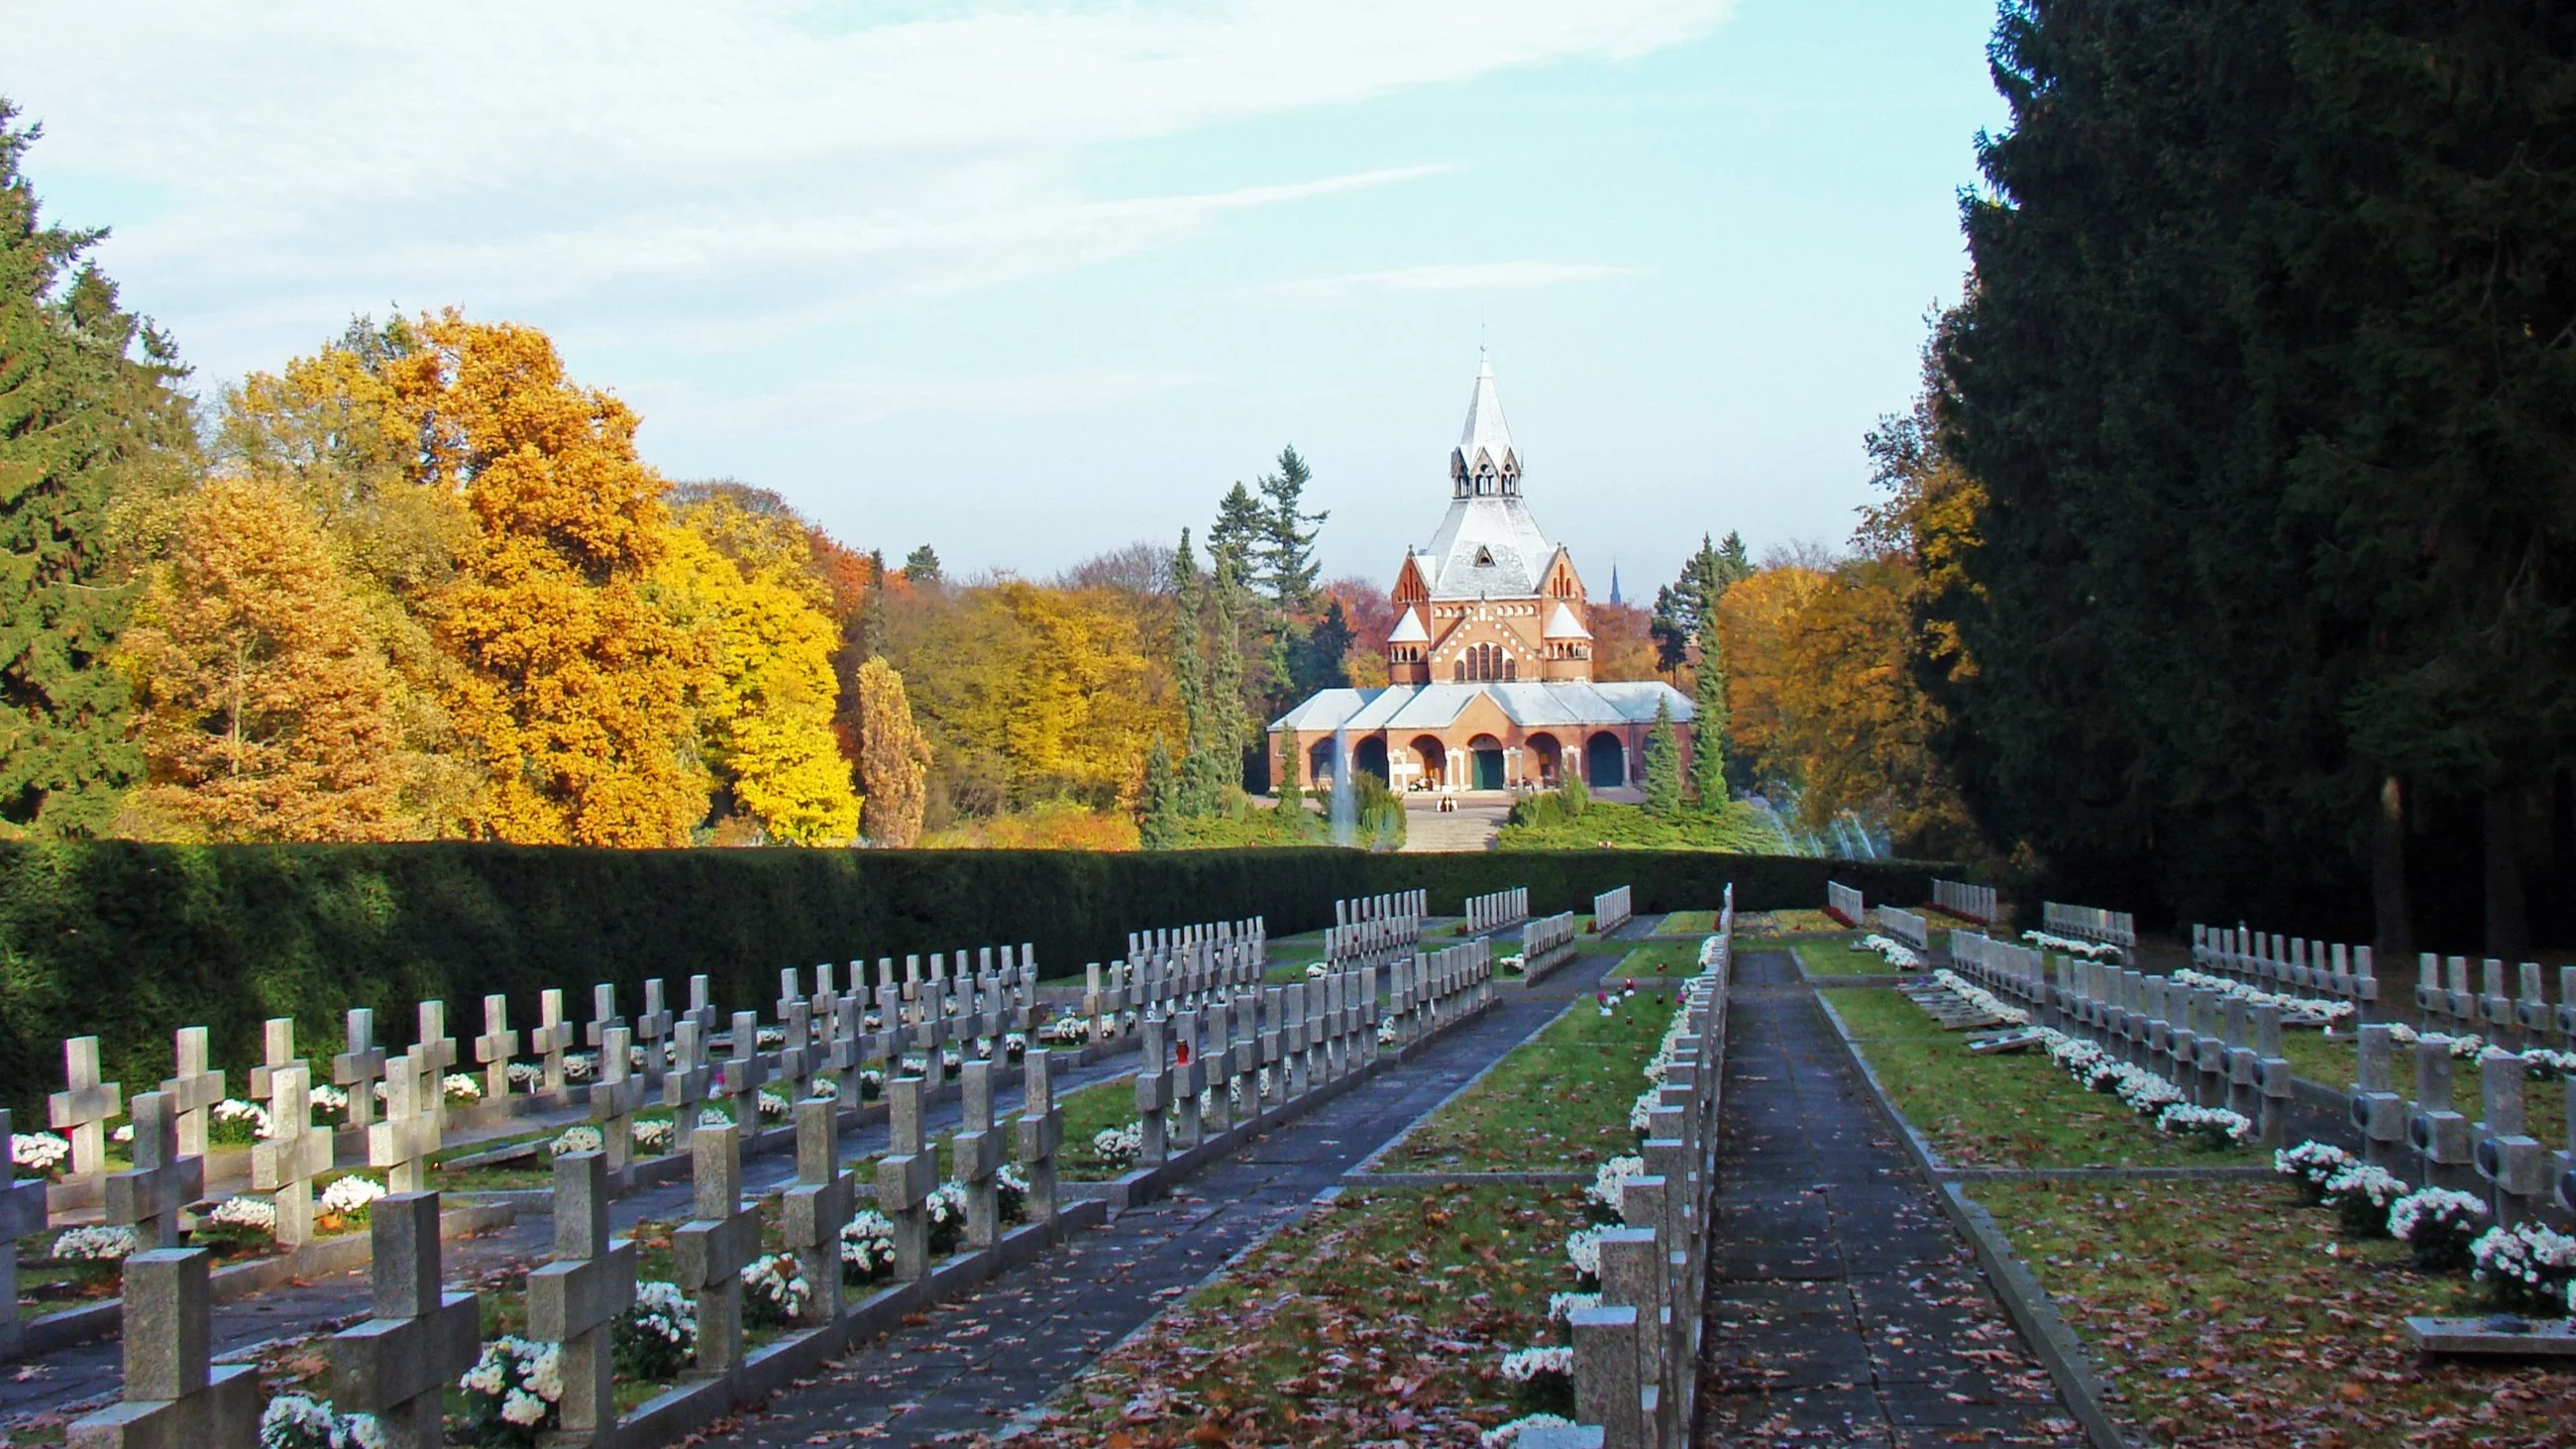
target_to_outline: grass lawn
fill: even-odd
[[[1105,1163],[1092,1152],[1092,1141],[1099,1131],[1123,1127],[1136,1120],[1134,1077],[1132,1073],[1057,1096],[1057,1105],[1063,1113],[1062,1141],[1057,1158],[1059,1174],[1073,1180],[1109,1180],[1130,1168]]]
[[[1636,1139],[1628,1124],[1628,1110],[1647,1085],[1641,1072],[1673,1016],[1671,993],[1648,988],[1627,999],[1605,1018],[1589,998],[1579,999],[1531,1040],[1517,1047],[1475,1085],[1443,1105],[1382,1161],[1390,1171],[1580,1170],[1635,1148]]]
[[[1865,1041],[1859,1046],[1894,1105],[1952,1166],[2074,1167],[2079,1166],[2238,1166],[2263,1164],[2269,1157],[2255,1149],[2208,1150],[2191,1140],[2161,1134],[2113,1096],[2088,1091],[2035,1051],[1979,1058],[1967,1052],[1966,1033],[1943,1033],[1892,989],[1867,989],[1832,992],[1831,1001],[1857,1034],[1890,1024],[1902,1012],[1910,1012],[1935,1034]]]
[[[1976,1183],[1969,1194],[1989,1209],[2075,1330],[2085,1336],[2135,1420],[2158,1445],[2520,1446],[2563,1445],[2576,1418],[2576,1372],[2419,1359],[2407,1345],[2399,1320],[2411,1313],[2475,1311],[2481,1301],[2467,1278],[2418,1275],[2396,1242],[2339,1240],[2334,1215],[2302,1204],[2284,1183]]]
[[[1687,910],[1667,913],[1656,926],[1655,934],[1659,936],[1704,935],[1714,934],[1717,929],[1717,912],[1713,910]]]
[[[1847,933],[1831,939],[1801,938],[1790,943],[1790,948],[1809,975],[1818,977],[1912,975],[1928,974],[1928,968],[1918,968],[1910,972],[1901,972],[1877,952],[1858,949],[1859,934]]]
[[[1698,957],[1700,946],[1699,940],[1657,940],[1628,947],[1603,977],[1605,983],[1631,979],[1695,977],[1700,971]],[[1626,943],[1610,943],[1615,950]]]
[[[1504,1355],[1525,1346],[1566,1341],[1545,1316],[1548,1296],[1577,1286],[1562,1253],[1563,1238],[1582,1222],[1577,1195],[1520,1188],[1460,1188],[1353,1191],[1281,1233],[1068,1386],[1028,1443],[1058,1449],[1079,1445],[1114,1449],[1230,1443],[1337,1447],[1361,1444],[1473,1444],[1478,1431],[1526,1413],[1497,1371]]]
[[[1843,936],[1851,929],[1818,908],[1761,912],[1739,913],[1736,922],[1738,937],[1744,939],[1769,939],[1815,934]]]
[[[1890,987],[1834,989],[1821,998],[1830,1003],[1855,1038],[1866,1040],[1895,1038],[1947,1042],[1958,1041],[1965,1033],[1950,1033],[1914,1003]]]

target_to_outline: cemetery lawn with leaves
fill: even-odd
[[[1454,1187],[1424,1190],[1352,1190],[1277,1236],[1103,1360],[1064,1392],[1028,1444],[1115,1449],[1230,1443],[1342,1446],[1369,1443],[1473,1443],[1477,1431],[1525,1413],[1497,1371],[1504,1355],[1522,1347],[1566,1341],[1546,1317],[1548,1296],[1576,1287],[1562,1240],[1584,1221],[1577,1193],[1503,1187]]]
[[[1790,948],[1807,975],[1818,977],[1857,976],[1881,976],[1922,973],[1901,973],[1877,952],[1857,949],[1858,935],[1847,933],[1835,939],[1801,939],[1790,943]]]
[[[1133,1072],[1057,1096],[1057,1105],[1063,1114],[1062,1141],[1057,1159],[1060,1176],[1074,1180],[1106,1181],[1130,1169],[1133,1164],[1111,1165],[1092,1151],[1093,1138],[1103,1130],[1122,1128],[1138,1119]]]
[[[2283,1033],[2283,1055],[2292,1062],[2295,1074],[2343,1093],[2351,1091],[2358,1075],[2358,1040],[2346,1030],[2329,1039],[2320,1031],[2300,1030]],[[2554,1150],[2566,1143],[2566,1086],[2560,1081],[2526,1081],[2525,1088],[2526,1133]],[[2453,1108],[2475,1122],[2483,1119],[2482,1087],[2477,1062],[2455,1059],[2452,1065]],[[2411,1100],[2415,1090],[2415,1067],[2412,1047],[2399,1046],[2394,1053],[2393,1088]]]
[[[1532,1039],[1516,1047],[1484,1077],[1440,1107],[1381,1161],[1386,1171],[1579,1170],[1635,1149],[1636,1138],[1628,1122],[1629,1107],[1648,1086],[1642,1072],[1672,1018],[1672,992],[1650,986],[1619,1002],[1611,1015],[1602,1016],[1590,997],[1578,999]]]
[[[1611,943],[1612,949],[1624,949],[1624,954],[1609,969],[1603,978],[1604,985],[1634,978],[1638,980],[1682,978],[1698,975],[1700,943],[1696,940],[1666,941],[1658,940],[1628,948],[1625,943]]]
[[[1737,937],[1747,939],[1776,939],[1804,935],[1846,935],[1850,928],[1819,909],[1784,909],[1771,911],[1739,913],[1736,923]]]
[[[1667,913],[1657,924],[1654,930],[1656,936],[1712,935],[1717,929],[1717,912],[1713,910],[1685,910]]]
[[[1830,1002],[1859,1040],[1857,1048],[1870,1065],[1893,1105],[1951,1166],[2057,1167],[2244,1166],[2268,1164],[2266,1153],[2246,1148],[2211,1150],[2190,1139],[2163,1134],[2114,1096],[2087,1091],[2036,1049],[1987,1057],[1969,1055],[1966,1033],[1943,1033],[1916,1007],[1890,988],[1833,991]],[[1871,1034],[1907,1012],[1923,1027],[1914,1034]]]
[[[2132,1181],[2120,1183],[1978,1183],[1968,1192],[1990,1212],[2127,1401],[2119,1405],[2155,1443],[2182,1446],[2293,1443],[2346,1446],[2562,1445],[2576,1416],[2576,1372],[2417,1357],[2400,1323],[2407,1314],[2479,1312],[2484,1299],[2467,1277],[2419,1274],[2399,1242],[2341,1239],[2333,1213],[2302,1204],[2285,1183]]]

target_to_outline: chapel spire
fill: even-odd
[[[1521,466],[1511,441],[1496,391],[1490,360],[1480,355],[1480,366],[1460,442],[1451,455],[1453,497],[1519,495]]]

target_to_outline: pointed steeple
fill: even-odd
[[[1610,586],[1609,601],[1614,607],[1624,603],[1621,597],[1619,577],[1615,558]]]
[[[1518,495],[1521,468],[1499,403],[1490,361],[1480,353],[1480,367],[1460,440],[1452,455],[1453,496]]]

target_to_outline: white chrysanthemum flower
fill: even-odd
[[[604,1151],[605,1137],[600,1127],[587,1124],[577,1124],[567,1128],[552,1141],[549,1151],[554,1155]]]
[[[384,1185],[363,1175],[351,1174],[336,1179],[324,1189],[318,1201],[319,1208],[323,1213],[344,1215],[365,1207],[387,1194]]]

